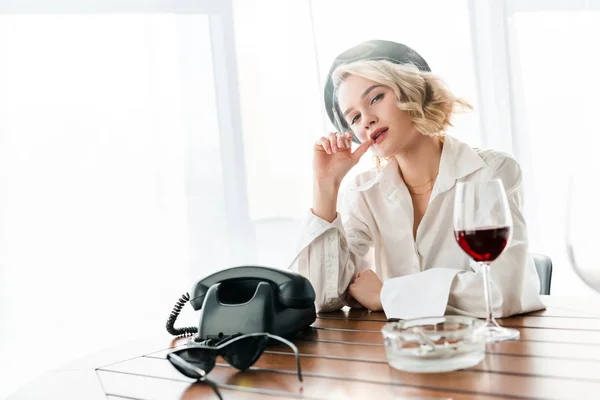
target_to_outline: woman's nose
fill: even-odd
[[[367,131],[373,127],[376,124],[377,120],[376,116],[368,114],[363,116],[364,125],[364,129]]]

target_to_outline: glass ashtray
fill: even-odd
[[[485,342],[482,336],[476,331],[483,326],[484,322],[478,319],[464,316],[445,316],[414,319],[387,323],[382,330],[388,363],[393,367],[399,370],[411,372],[444,372],[471,367],[482,361],[485,356]]]

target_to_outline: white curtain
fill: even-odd
[[[163,332],[166,319],[178,296],[191,289],[190,271],[191,254],[205,253],[207,261],[206,273],[224,266],[212,263],[227,246],[220,175],[219,136],[216,118],[208,17],[204,15],[130,14],[60,14],[56,15],[0,14],[0,238],[0,398],[39,373],[106,347],[135,338]],[[199,243],[191,243],[189,221],[207,228]],[[187,211],[191,201],[208,210],[206,214],[192,215]],[[19,353],[30,352],[36,348],[35,369],[32,376],[30,357],[20,358]],[[196,323],[191,312],[186,323]],[[196,153],[188,160],[190,148]]]
[[[527,1],[514,3],[511,16],[510,46],[513,69],[514,94],[516,98],[515,123],[518,129],[515,143],[521,157],[529,167],[524,170],[526,181],[526,201],[529,207],[529,220],[536,223],[530,225],[530,248],[534,251],[547,254],[553,261],[552,295],[597,295],[576,275],[567,255],[566,238],[566,225],[571,224],[576,255],[582,268],[589,269],[590,273],[600,276],[600,269],[595,256],[597,252],[595,237],[600,215],[595,205],[597,177],[600,173],[600,167],[597,162],[599,131],[596,117],[600,104],[597,91],[600,86],[600,57],[597,48],[596,38],[600,35],[600,8],[567,1],[558,1],[551,4]],[[571,213],[571,219],[567,221],[567,199],[569,193],[577,195]],[[577,192],[569,184],[569,179],[575,180]]]

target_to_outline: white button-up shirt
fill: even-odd
[[[356,304],[349,294],[348,288],[358,273],[371,267],[384,284],[381,293],[382,305],[388,318],[411,318],[442,315],[446,312],[485,317],[486,313],[482,273],[455,241],[453,227],[453,210],[455,183],[501,179],[506,191],[513,219],[512,239],[502,254],[491,264],[492,308],[496,318],[544,308],[539,296],[540,283],[533,260],[529,253],[526,225],[523,215],[523,187],[521,170],[517,162],[507,154],[491,150],[475,149],[446,134],[441,156],[438,176],[432,191],[427,209],[413,239],[413,211],[412,200],[395,160],[390,160],[380,172],[369,170],[358,175],[347,190],[340,194],[340,213],[331,224],[309,212],[305,222],[299,254],[291,268],[307,277],[314,287],[316,294],[316,306],[319,311],[329,311]]]

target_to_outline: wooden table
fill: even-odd
[[[386,361],[380,330],[385,320],[383,313],[371,313],[360,310],[349,310],[319,315],[312,327],[294,341],[300,351],[304,382],[297,381],[294,358],[288,347],[271,346],[250,371],[240,372],[220,360],[209,376],[219,384],[224,399],[287,399],[300,398],[323,399],[403,399],[407,398],[466,399],[600,399],[600,300],[585,298],[559,298],[543,295],[547,310],[501,320],[502,325],[519,328],[521,341],[488,345],[485,361],[467,370],[435,374],[404,373],[389,367]],[[171,339],[165,336],[154,341],[136,342],[83,360],[64,369],[48,374],[18,391],[11,399],[96,399],[179,399],[216,398],[211,389],[203,384],[196,384],[176,371],[165,358],[170,348],[183,345],[185,339]]]

